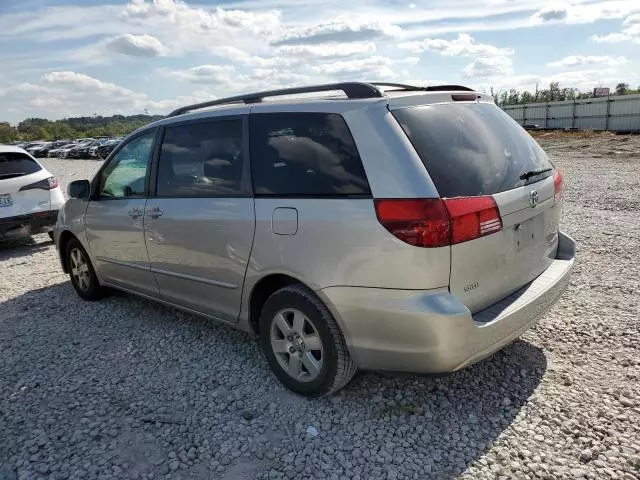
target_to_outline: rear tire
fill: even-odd
[[[278,290],[267,299],[261,312],[260,325],[260,342],[266,358],[274,374],[290,390],[305,396],[315,397],[332,393],[342,388],[351,380],[357,369],[356,365],[350,356],[342,333],[331,313],[323,303],[312,291],[300,284],[294,284]]]
[[[88,255],[86,251],[77,238],[72,238],[67,245],[65,259],[71,282],[77,294],[83,299],[89,301],[99,300],[104,294],[104,289],[100,285]]]

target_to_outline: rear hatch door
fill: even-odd
[[[557,249],[560,206],[555,198],[554,169],[547,156],[531,136],[505,113],[491,102],[464,101],[415,106],[394,110],[393,114],[400,123],[420,156],[442,198],[472,198],[482,196],[492,198],[499,211],[502,228],[475,239],[452,244],[451,255],[450,290],[474,313],[506,297],[540,275],[554,260]]]
[[[49,172],[41,167],[36,161],[25,153],[17,152],[0,152],[0,219],[23,216],[50,209],[50,190],[41,188],[29,188],[34,184],[52,176]]]

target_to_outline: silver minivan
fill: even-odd
[[[574,258],[574,241],[559,230],[563,179],[539,145],[487,95],[459,86],[416,87],[407,85],[351,82],[257,93],[187,106],[131,134],[115,149],[94,178],[70,183],[68,200],[58,217],[55,239],[62,264],[80,298],[96,301],[107,286],[146,297],[256,333],[273,373],[291,390],[311,397],[333,392],[347,384],[357,369],[434,373],[455,371],[484,358],[517,338],[549,309],[568,285]]]

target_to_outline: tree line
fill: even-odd
[[[140,114],[131,116],[115,115],[108,117],[97,116],[77,117],[54,121],[40,118],[28,118],[21,122],[17,126],[13,126],[6,122],[0,122],[0,142],[43,140],[76,139],[74,138],[109,136],[114,137],[123,136],[149,123],[165,117],[158,115],[152,115]]]
[[[581,92],[575,88],[560,88],[559,82],[551,82],[548,89],[541,89],[536,88],[535,92],[523,91],[512,89],[498,93],[491,89],[491,93],[496,104],[500,106],[535,103],[544,103],[556,101],[568,101],[584,99],[593,97],[593,92]],[[611,95],[623,95],[640,93],[640,86],[635,90],[631,89],[628,83],[621,82],[617,84],[615,89]]]

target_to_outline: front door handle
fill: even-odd
[[[135,207],[130,210],[129,209],[128,215],[134,219],[138,218],[139,217],[143,214],[143,210],[140,208]]]
[[[164,212],[158,207],[154,207],[152,208],[147,210],[146,214],[153,218],[157,218],[163,215]]]

